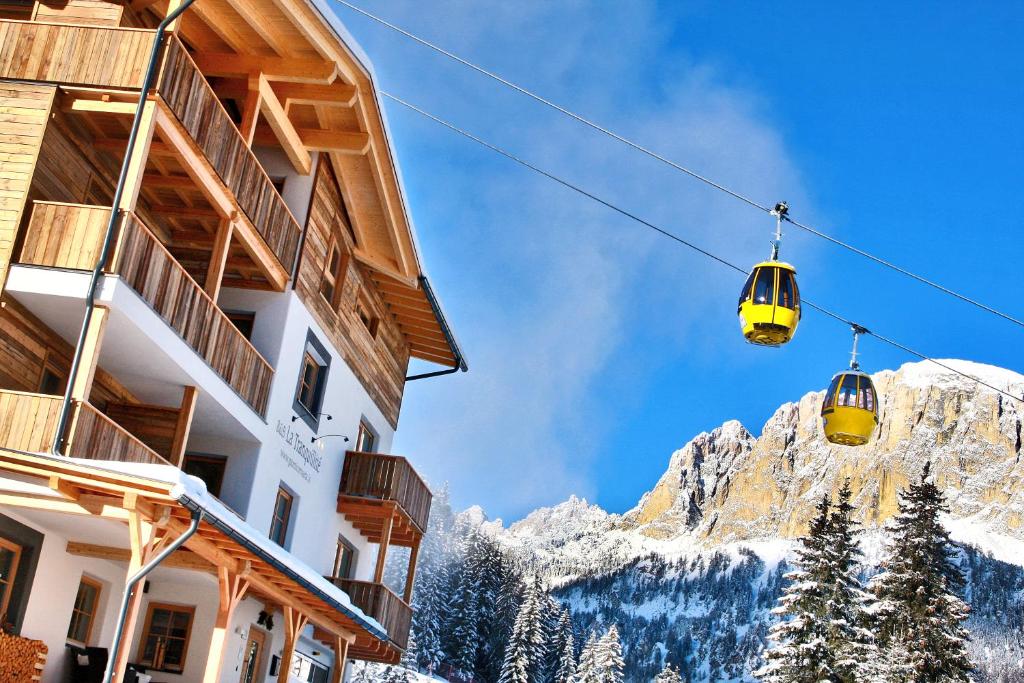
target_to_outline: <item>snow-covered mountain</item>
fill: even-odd
[[[616,621],[628,638],[627,655],[633,680],[643,680],[666,659],[686,658],[685,670],[693,681],[747,680],[762,648],[791,542],[805,532],[815,503],[826,493],[834,495],[847,477],[851,481],[857,518],[865,528],[863,541],[869,573],[884,553],[882,525],[896,512],[897,494],[928,462],[951,507],[947,522],[955,540],[974,547],[964,551],[963,562],[970,575],[976,655],[991,670],[978,680],[1024,681],[1024,613],[1024,465],[1021,461],[1024,404],[990,389],[987,384],[1024,397],[1024,375],[962,360],[912,363],[873,376],[880,398],[880,423],[874,439],[862,448],[829,445],[823,437],[819,414],[822,392],[814,392],[779,408],[756,437],[736,420],[696,436],[671,455],[665,474],[631,511],[617,516],[575,497],[553,507],[539,509],[510,526],[487,521],[480,509],[466,511],[466,520],[516,554],[524,564],[547,579],[584,627]],[[969,380],[948,367],[979,378],[984,384]]]

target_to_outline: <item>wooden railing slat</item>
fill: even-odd
[[[396,502],[422,531],[426,530],[429,519],[429,508],[432,497],[429,489],[405,458],[382,454],[350,451],[346,454],[339,489],[339,495],[368,498]]]

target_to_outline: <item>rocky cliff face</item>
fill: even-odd
[[[822,393],[809,393],[798,402],[781,405],[756,439],[737,422],[729,422],[709,433],[699,435],[674,454],[664,476],[620,522],[623,527],[635,529],[652,538],[670,538],[688,534],[710,544],[769,537],[791,538],[804,533],[814,504],[824,493],[835,494],[845,478],[850,478],[859,515],[867,527],[880,525],[896,512],[896,492],[919,474],[925,462],[930,460],[939,485],[946,491],[953,518],[971,518],[993,531],[1024,538],[1024,466],[1021,462],[1024,405],[934,364],[916,363],[873,375],[880,397],[880,423],[874,439],[864,447],[835,446],[824,441],[819,414]],[[1014,372],[962,361],[941,362],[1018,396],[1024,396],[1024,377]]]

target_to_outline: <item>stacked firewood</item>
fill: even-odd
[[[48,648],[44,642],[25,638],[0,632],[0,683],[32,683],[41,680],[42,672],[46,661]]]

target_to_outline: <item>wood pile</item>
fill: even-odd
[[[0,632],[0,683],[32,683],[41,680],[43,670],[46,661],[48,648],[44,642],[25,638]]]

